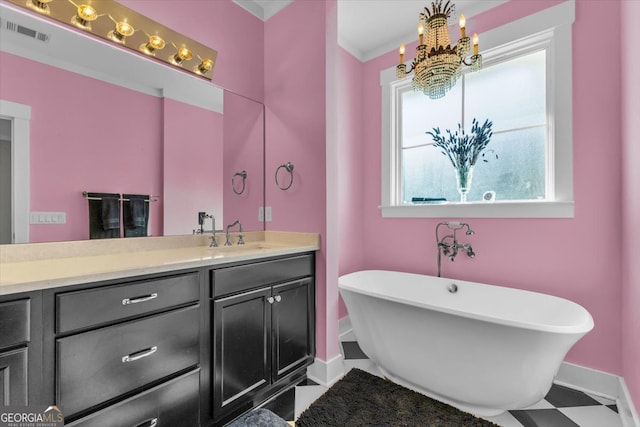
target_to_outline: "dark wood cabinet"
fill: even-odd
[[[0,406],[24,406],[28,404],[28,372],[27,363],[28,349],[26,346],[16,349],[0,353]]]
[[[56,379],[57,383],[56,402],[64,411],[64,415],[68,417],[112,399],[187,369],[196,367],[199,362],[199,348],[198,305],[196,305],[146,318],[59,339],[56,342],[57,358]]]
[[[200,392],[202,312],[200,303],[205,287],[202,269],[167,274],[44,290],[45,314],[48,324],[44,339],[46,373],[49,404],[55,404],[61,409],[65,418],[65,424],[86,426],[101,425],[152,426],[198,426],[200,422]],[[189,378],[174,384],[174,380],[184,375]]]
[[[0,296],[0,406],[24,406],[42,403],[40,394],[42,383],[42,317],[41,295],[40,291],[3,296]]]
[[[273,287],[274,302],[271,319],[272,323],[272,346],[273,350],[272,381],[277,381],[299,368],[308,366],[312,362],[315,355],[315,318],[314,307],[315,298],[313,284],[311,278],[284,284]]]
[[[213,390],[213,416],[215,425],[221,425],[247,410],[263,402],[286,386],[294,384],[306,376],[306,367],[313,362],[315,355],[315,327],[313,261],[311,255],[300,256],[215,270],[212,274],[213,314],[212,322]],[[261,267],[265,268],[268,276],[275,277],[275,282],[265,286]],[[233,287],[228,281],[235,282]]]
[[[271,288],[263,288],[214,301],[213,318],[214,350],[214,374],[215,382],[213,394],[216,418],[250,399],[270,383],[270,372],[271,354],[269,350],[269,344],[271,324],[271,311],[267,299],[271,293]]]
[[[65,425],[69,427],[152,427],[195,427],[199,425],[198,406],[199,390],[198,386],[199,380],[199,369],[182,375],[107,408],[94,413],[75,422]]]
[[[310,252],[228,264],[206,268],[195,268],[124,279],[82,284],[0,296],[0,405],[58,405],[65,418],[65,424],[73,427],[114,426],[188,427],[222,425],[303,380],[315,356],[315,255]]]

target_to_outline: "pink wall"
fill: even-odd
[[[477,254],[475,260],[460,258],[454,263],[445,262],[442,273],[447,276],[537,291],[565,297],[584,305],[594,317],[596,327],[569,352],[567,361],[617,374],[622,372],[620,353],[621,344],[620,321],[621,276],[620,177],[620,85],[617,78],[605,79],[604,75],[617,76],[620,71],[619,33],[603,32],[593,38],[593,28],[618,28],[620,3],[607,1],[577,1],[576,6],[576,20],[573,26],[573,126],[575,219],[468,219],[477,233],[470,239]],[[383,268],[430,274],[436,274],[436,247],[434,239],[434,228],[439,219],[382,219],[380,212],[380,128],[381,106],[379,78],[380,70],[395,66],[398,54],[394,51],[368,62],[365,68],[362,105],[364,110],[364,182],[369,184],[363,187],[365,232],[363,245],[366,268]],[[522,1],[510,2],[467,21],[467,28],[479,33],[557,3],[557,1]],[[598,52],[598,61],[593,61],[593,52]],[[394,250],[388,250],[391,241]]]
[[[164,99],[164,119],[162,120],[164,132],[164,190],[164,235],[178,235],[191,234],[194,229],[198,228],[197,212],[203,211],[214,215],[218,220],[222,220],[222,204],[215,201],[223,201],[223,115],[221,114],[169,99]],[[211,229],[211,224],[208,219],[204,229]]]
[[[325,3],[318,1],[295,1],[266,22],[264,35],[265,59],[266,149],[265,169],[266,189],[266,204],[273,207],[273,221],[266,224],[267,229],[321,233],[321,248],[316,258],[317,332],[317,355],[325,361],[328,353],[332,356],[335,350],[327,349],[328,344],[326,338],[327,308],[325,278],[326,256],[326,181],[325,56]],[[289,161],[294,164],[294,183],[288,191],[282,191],[275,186],[274,174],[278,166]],[[288,179],[284,173],[282,179]]]
[[[240,220],[245,230],[260,230],[264,228],[263,223],[258,221],[258,210],[264,203],[264,105],[225,90],[224,97],[223,133],[225,142],[224,147],[223,177],[224,207],[224,222],[217,222],[217,228],[222,229],[236,220]],[[243,194],[235,194],[231,185],[234,174],[243,170],[247,172],[244,189],[242,192],[242,180],[240,176],[235,177],[235,190]]]
[[[218,56],[214,70],[213,83],[226,89],[242,94],[258,101],[264,101],[264,45],[262,41],[265,23],[229,0],[217,0],[213,1],[191,0],[170,1],[164,0],[121,0],[120,3],[157,21],[168,27],[218,51]]]
[[[640,60],[637,55],[623,55],[622,60],[622,103],[623,107],[622,120],[623,135],[622,164],[623,177],[622,186],[623,195],[622,214],[623,235],[622,244],[623,269],[622,306],[622,366],[624,378],[634,400],[636,410],[640,409],[640,267],[637,261],[638,242],[640,242],[640,170],[640,123],[637,118],[640,111]],[[631,52],[635,41],[640,40],[640,29],[637,25],[637,19],[640,15],[640,2],[629,0],[623,0],[621,11],[621,52]]]
[[[67,212],[67,222],[63,225],[30,225],[30,242],[89,239],[88,202],[81,196],[84,191],[162,195],[162,129],[158,122],[162,112],[162,99],[129,90],[9,54],[0,51],[1,72],[0,91],[3,99],[32,106],[30,141],[30,166],[31,180],[30,211]],[[162,201],[151,204],[149,232],[154,236],[162,233]],[[119,101],[125,98],[127,102],[123,104]],[[139,126],[148,122],[150,126]]]
[[[337,90],[338,102],[337,112],[339,132],[337,141],[338,151],[337,167],[332,169],[339,177],[338,196],[338,213],[340,220],[337,236],[339,240],[339,275],[361,270],[364,264],[363,247],[365,232],[363,222],[364,211],[363,204],[364,200],[363,193],[365,186],[362,171],[364,166],[362,153],[365,147],[363,138],[364,130],[363,110],[361,104],[363,93],[363,86],[361,76],[364,69],[364,65],[340,47],[336,65],[338,80]],[[348,315],[344,302],[340,299],[339,318],[344,317]]]

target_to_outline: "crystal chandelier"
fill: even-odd
[[[473,37],[473,54],[467,62],[466,57],[470,53],[471,41],[466,35],[464,14],[460,16],[459,24],[461,36],[456,45],[452,47],[448,29],[448,21],[455,13],[455,5],[448,1],[443,7],[442,0],[437,0],[431,3],[431,11],[428,7],[424,7],[424,13],[420,13],[418,30],[419,42],[416,48],[416,55],[412,62],[409,71],[404,63],[404,43],[400,48],[400,62],[396,69],[397,78],[404,78],[413,71],[414,75],[412,83],[414,90],[421,91],[432,99],[442,98],[456,83],[461,74],[463,64],[470,67],[471,71],[476,71],[482,68],[482,57],[478,52],[479,37],[475,33]],[[424,36],[426,26],[426,41]]]

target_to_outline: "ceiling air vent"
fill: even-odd
[[[50,37],[46,34],[38,31],[4,19],[0,21],[1,28],[6,30],[18,33],[40,41],[46,43],[49,41]]]

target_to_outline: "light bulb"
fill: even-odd
[[[147,43],[140,45],[139,49],[144,53],[151,55],[155,55],[155,50],[162,50],[165,46],[165,41],[160,37],[156,35],[151,35]]]
[[[131,25],[124,21],[120,21],[116,23],[116,28],[108,33],[108,37],[112,40],[118,43],[125,44],[125,38],[134,34],[135,30]]]
[[[72,19],[72,23],[76,26],[83,29],[91,30],[91,22],[96,20],[98,16],[96,9],[89,5],[83,4],[77,7],[77,13]]]
[[[36,11],[41,13],[48,14],[50,13],[50,10],[48,4],[54,0],[31,0],[27,2],[27,6]]]
[[[195,72],[199,74],[206,74],[207,72],[212,70],[214,64],[212,60],[210,59],[203,59],[201,63],[196,68]]]
[[[190,60],[192,57],[192,52],[188,49],[185,47],[180,47],[182,48],[178,48],[177,53],[170,58],[170,62],[175,65],[180,65],[183,63],[182,62]]]

